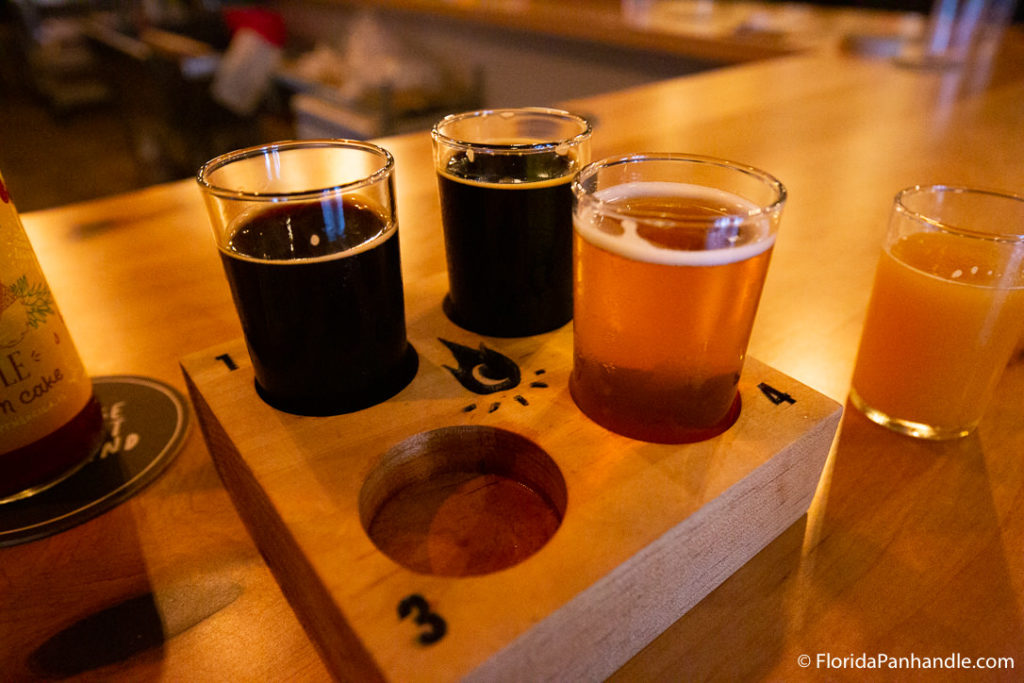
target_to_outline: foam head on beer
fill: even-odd
[[[598,191],[595,196],[600,205],[583,205],[579,210],[576,228],[586,239],[601,247],[629,259],[667,265],[712,266],[748,259],[773,246],[775,237],[769,216],[764,216],[753,202],[724,191],[692,184],[657,181],[653,182],[631,182]]]

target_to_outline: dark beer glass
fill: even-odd
[[[589,158],[590,125],[582,117],[560,110],[540,108],[522,108],[475,111],[448,116],[436,124],[432,132],[435,167],[438,175],[449,283],[444,309],[449,318],[461,327],[481,334],[504,337],[528,336],[561,327],[572,318],[572,192],[569,184]]]
[[[303,415],[330,415],[363,409],[392,397],[411,381],[417,369],[417,355],[407,339],[394,190],[394,160],[389,152],[370,143],[341,140],[311,140],[285,142],[235,151],[213,159],[200,169],[197,178],[210,216],[220,254],[254,368],[257,392],[267,403],[282,410]]]

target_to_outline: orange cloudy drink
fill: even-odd
[[[667,155],[648,155],[605,160],[585,169],[574,186],[576,197],[574,249],[574,364],[570,384],[574,401],[592,420],[617,433],[650,442],[685,443],[712,437],[728,428],[739,413],[737,386],[785,195],[780,183],[756,170],[713,159]]]
[[[967,435],[977,424],[1024,328],[1024,198],[960,188],[933,187],[907,189],[897,197],[886,242],[879,263],[852,382],[851,403],[875,422],[913,436],[941,439]]]
[[[958,238],[939,233],[924,233],[902,238],[882,254],[874,282],[877,294],[872,300],[861,345],[861,357],[854,379],[854,404],[865,403],[874,410],[895,416],[904,415],[938,432],[946,431],[954,435],[970,429],[976,423],[1024,324],[1024,286],[1006,289],[990,286],[1000,258],[995,244],[978,241],[957,246]],[[918,268],[915,264],[931,264],[927,271]]]

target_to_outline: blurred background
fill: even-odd
[[[885,29],[899,40],[920,31],[932,0],[820,0],[814,7],[844,8],[824,19],[806,11],[812,4],[727,0],[589,0],[588,11],[604,8],[637,31],[660,32],[661,40],[650,42],[583,39],[573,30],[517,28],[502,21],[473,21],[474,12],[513,11],[532,0],[436,0],[437,12],[423,2],[326,0],[232,3],[215,0],[0,0],[0,169],[20,211],[43,209],[191,176],[205,160],[232,149],[293,137],[377,137],[425,128],[448,112],[480,107],[543,105],[725,66],[730,61],[695,50],[666,49],[665,33],[675,32],[721,37],[753,36],[768,56],[810,45],[848,25],[853,11],[859,21],[878,9],[885,10]]]
[[[704,65],[630,51],[625,60],[613,50],[556,41],[398,11],[379,13],[372,3],[273,2],[236,4],[207,0],[0,0],[0,168],[21,212],[55,206],[191,176],[203,161],[231,149],[292,137],[374,137],[426,127],[444,113],[491,104],[547,104],[563,98],[689,72]],[[501,83],[502,102],[485,96],[484,74]],[[536,61],[544,63],[545,78],[537,79]]]

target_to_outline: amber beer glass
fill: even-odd
[[[288,141],[235,151],[212,160],[199,169],[198,178],[253,365],[257,392],[267,403],[282,410],[303,415],[328,415],[360,410],[390,398],[413,380],[419,360],[407,339],[394,187],[394,160],[388,151],[370,143],[341,140]]]
[[[574,264],[575,268],[574,361],[570,382],[571,394],[581,410],[598,424],[623,435],[650,442],[683,443],[707,439],[729,428],[740,412],[738,382],[786,195],[783,185],[766,173],[743,165],[712,158],[666,154],[646,154],[611,158],[586,166],[574,183]]]
[[[851,403],[874,422],[910,436],[933,439],[948,439],[968,435],[977,425],[1024,329],[1024,196],[960,187],[916,186],[900,192],[895,198],[866,316],[850,393]]]

